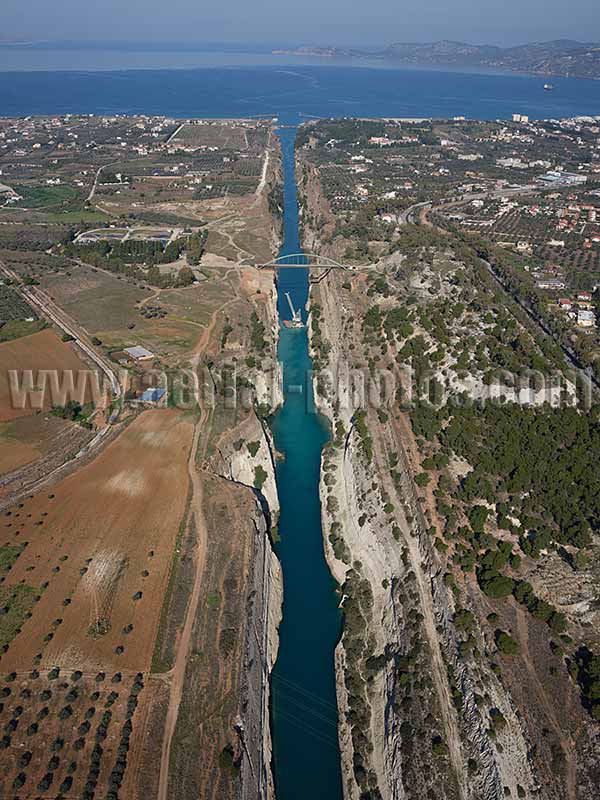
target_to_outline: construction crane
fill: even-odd
[[[285,293],[292,315],[292,320],[284,320],[284,325],[289,328],[299,329],[304,328],[304,324],[301,317],[301,311],[294,308],[292,300],[288,291]]]

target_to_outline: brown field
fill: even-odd
[[[18,555],[0,587],[3,603],[11,610],[0,618],[0,633],[5,650],[0,660],[3,673],[57,665],[66,669],[146,671],[150,667],[160,612],[180,523],[184,515],[188,490],[187,460],[193,425],[187,416],[172,410],[158,410],[144,413],[93,462],[63,480],[50,491],[42,493],[9,510],[0,522],[0,553]],[[28,608],[32,616],[25,619]]]
[[[24,409],[12,408],[8,373],[10,369],[31,370],[35,372],[40,369],[55,370],[83,370],[88,369],[72,346],[61,341],[57,334],[52,329],[46,329],[35,334],[0,344],[0,422],[6,422],[33,413],[29,400]],[[40,406],[46,409],[51,407],[49,392],[45,392]]]
[[[0,475],[3,475],[29,463],[48,453],[61,437],[61,434],[74,424],[55,416],[44,412],[36,414],[19,417],[9,422],[0,422]]]

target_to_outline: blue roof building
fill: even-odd
[[[152,388],[144,391],[144,392],[139,399],[141,402],[150,403],[159,403],[163,399],[166,394],[166,390],[163,388]]]

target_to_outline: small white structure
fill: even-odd
[[[135,347],[125,348],[124,352],[136,361],[145,361],[154,359],[155,355],[150,351],[140,346],[133,346]]]
[[[579,327],[586,328],[595,327],[595,315],[593,311],[583,310],[579,310],[577,318],[577,324]]]

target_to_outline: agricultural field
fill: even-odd
[[[3,574],[0,590],[0,634],[2,683],[0,710],[4,729],[0,796],[19,790],[19,797],[54,797],[58,794],[90,798],[115,796],[128,765],[134,774],[141,747],[135,738],[138,720],[141,727],[163,686],[149,675],[162,606],[179,531],[186,512],[188,489],[187,463],[193,421],[183,413],[158,409],[139,416],[97,459],[51,488],[5,509],[0,526],[0,558]]]
[[[40,412],[27,416],[22,416],[7,422],[0,422],[0,477],[36,460],[47,454],[61,443],[68,429],[77,428],[76,424],[49,413]]]
[[[170,363],[178,360],[194,347],[211,318],[213,311],[236,295],[232,286],[239,282],[235,274],[226,283],[215,273],[211,273],[199,285],[178,289],[151,290],[137,286],[101,270],[81,265],[75,267],[68,273],[59,273],[42,278],[41,284],[61,307],[89,333],[98,337],[106,349],[110,350],[141,344]],[[147,309],[159,308],[165,316],[153,316]]]
[[[44,387],[37,379],[39,370],[71,370],[75,372],[88,368],[71,345],[62,341],[54,331],[48,328],[33,334],[0,344],[0,423],[29,415],[37,409],[49,409],[51,405],[50,391],[43,391]],[[36,406],[32,407],[31,395],[23,408],[15,408],[11,396],[9,378],[9,370],[32,370],[34,379],[32,388],[39,391],[39,400],[36,396]]]
[[[34,613],[28,618],[17,618],[9,628],[3,622],[3,653],[0,663],[4,671],[22,671],[35,666],[63,666],[85,670],[102,669],[147,670],[151,662],[157,624],[179,526],[185,510],[187,494],[187,460],[193,423],[185,415],[169,410],[155,410],[141,415],[95,460],[54,487],[7,510],[0,530],[6,552],[19,554],[1,586],[5,592],[16,591],[33,598]],[[164,497],[169,496],[168,510],[164,504]]]
[[[238,656],[243,650],[247,626],[248,603],[252,603],[252,585],[251,581],[254,539],[252,520],[256,513],[255,500],[246,488],[212,477],[204,482],[204,505],[210,557],[207,563],[192,642],[193,650],[185,675],[184,692],[171,752],[170,787],[173,796],[182,797],[200,796],[205,800],[233,800],[236,795],[236,771],[230,761],[230,768],[223,768],[224,753],[233,751],[232,744],[238,745],[233,730],[240,713],[240,695],[231,687],[239,687],[243,680],[242,661]],[[198,752],[204,753],[203,759],[198,759]]]
[[[187,123],[169,140],[169,144],[193,148],[209,148],[243,150],[248,149],[248,141],[244,125],[227,125],[216,122],[207,122],[201,124]]]
[[[90,333],[110,337],[111,333],[119,337],[129,324],[138,322],[135,305],[150,295],[150,291],[133,285],[106,272],[85,266],[74,266],[72,270],[42,277],[41,285],[54,299],[57,304],[73,317]]]
[[[57,370],[58,386],[64,383],[63,370],[72,370],[77,386],[77,373],[88,368],[73,346],[61,340],[54,330],[46,326],[45,321],[25,322],[17,320],[7,323],[0,331],[0,477],[29,465],[63,454],[65,458],[77,452],[91,438],[91,433],[75,422],[53,415],[50,411],[54,405],[62,405],[74,398],[60,392],[52,396],[50,380],[39,375],[39,370]],[[9,373],[12,369],[18,371],[18,386],[28,387],[24,402],[13,401]],[[32,381],[26,385],[22,370],[32,370]],[[15,338],[2,342],[1,334],[10,329]],[[89,391],[85,391],[80,399],[83,404],[90,399]]]
[[[45,327],[45,321],[38,319],[37,315],[31,306],[23,300],[19,294],[11,287],[0,284],[0,343],[10,341],[37,332]]]
[[[50,208],[54,210],[60,210],[61,207],[69,207],[78,198],[83,199],[71,186],[48,186],[42,187],[27,185],[18,185],[14,187],[16,192],[22,196],[22,198],[17,205],[21,207],[33,210],[38,210],[44,208]]]
[[[0,792],[2,797],[80,797],[89,800],[97,796],[116,798],[126,769],[131,760],[130,741],[136,730],[140,716],[137,706],[149,691],[142,673],[103,672],[85,673],[80,670],[52,669],[9,673],[0,691],[3,698],[2,719],[4,728]]]

